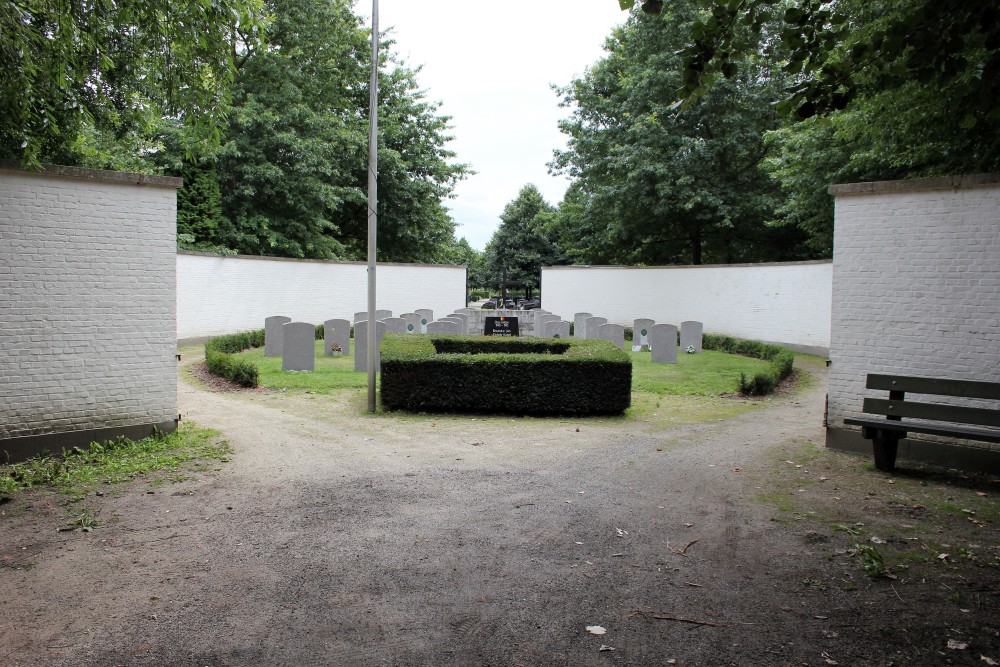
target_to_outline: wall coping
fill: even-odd
[[[733,268],[752,267],[768,268],[773,267],[798,266],[832,264],[832,260],[826,259],[822,260],[810,260],[804,261],[720,264],[682,265],[642,266],[610,265],[576,265],[542,266],[547,270],[601,269],[628,270],[659,270],[668,269],[673,270]]]
[[[281,257],[249,255],[225,255],[211,252],[197,251],[182,249],[178,249],[176,254],[181,255],[207,257],[221,259],[236,259],[249,260],[328,264],[349,265],[367,266],[367,261],[352,261]],[[440,264],[393,262],[378,261],[377,266],[437,267],[442,268],[453,268],[468,269],[466,264]]]
[[[24,169],[19,162],[10,160],[0,160],[0,171],[13,171],[28,175],[43,176],[52,176],[113,183],[156,186],[155,187],[181,188],[183,184],[183,178],[166,176],[84,168],[49,164],[42,164],[40,170]]]
[[[925,178],[840,184],[829,185],[828,193],[835,196],[855,194],[872,194],[910,192],[939,189],[954,189],[981,186],[1000,185],[1000,174],[992,173],[964,175]]]

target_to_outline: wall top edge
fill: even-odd
[[[871,194],[908,192],[939,189],[954,189],[979,186],[1000,185],[1000,174],[992,173],[984,174],[962,175],[913,179],[840,184],[829,185],[828,193],[834,196],[856,194]]]
[[[23,168],[19,162],[10,160],[0,160],[0,171],[16,171],[27,175],[46,176],[54,176],[106,182],[179,188],[183,185],[183,178],[176,177],[84,168],[47,164],[41,165],[41,169],[37,171]]]
[[[175,252],[179,255],[184,255],[220,259],[224,260],[231,259],[288,262],[344,265],[367,266],[367,261],[352,261],[294,258],[250,255],[223,255],[210,252],[195,251],[179,249]],[[392,262],[379,261],[376,266],[435,267],[439,268],[466,269],[468,265]]]
[[[547,266],[541,267],[547,270],[610,269],[617,270],[626,270],[701,269],[760,267],[764,268],[776,267],[816,265],[832,265],[833,260],[825,259],[823,260],[810,260],[804,261],[720,264],[685,265],[641,266],[607,265],[571,265]]]

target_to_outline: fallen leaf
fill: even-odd
[[[942,553],[937,556],[937,558],[942,561],[946,561],[949,557],[949,554],[945,553]]]
[[[824,476],[819,477],[819,481],[823,482],[829,480],[829,478]]]
[[[585,630],[589,633],[596,635],[602,635],[606,634],[606,629],[601,626],[595,625],[593,626],[586,626]]]
[[[734,467],[733,466],[732,471],[738,473],[743,471],[744,470],[740,467]]]
[[[966,642],[961,642],[953,639],[949,639],[947,643],[947,648],[955,650],[963,650],[967,649],[968,645]]]
[[[872,536],[869,541],[872,543],[877,544],[886,544],[886,540],[877,536]]]
[[[995,666],[999,664],[999,663],[989,657],[988,657],[984,655],[980,655],[980,660],[988,665]]]
[[[977,495],[980,497],[987,497],[987,493],[983,492],[977,492]],[[983,655],[984,660],[990,660],[984,656]],[[995,664],[997,663],[993,663],[991,664]]]
[[[599,649],[600,652],[613,651],[615,650],[615,648],[602,644]]]
[[[683,525],[688,528],[693,527],[694,524],[692,523],[684,523]]]
[[[580,432],[580,430],[581,429],[577,428],[576,427],[575,432]]]

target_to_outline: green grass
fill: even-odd
[[[136,441],[125,439],[93,444],[89,449],[74,448],[58,456],[41,457],[19,463],[0,466],[0,493],[9,495],[39,487],[53,487],[59,492],[79,498],[103,485],[129,481],[152,472],[161,470],[176,471],[183,463],[197,459],[217,459],[224,460],[230,449],[227,443],[219,438],[218,432],[184,422],[175,432],[164,435],[156,435]]]
[[[354,371],[353,346],[351,355],[335,357],[328,357],[323,355],[323,341],[316,341],[315,371],[311,372],[288,372],[282,370],[282,359],[278,357],[265,357],[263,348],[250,349],[237,355],[253,362],[258,367],[260,386],[281,390],[294,390],[319,394],[329,394],[342,389],[355,388],[363,388],[367,386],[367,373]]]
[[[707,350],[699,354],[686,354],[679,350],[676,364],[653,363],[649,352],[631,352],[633,367],[633,391],[664,395],[713,396],[738,392],[740,372],[748,375],[767,370],[769,366],[768,361]]]

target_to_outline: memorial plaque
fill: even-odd
[[[574,315],[574,338],[587,339],[587,334],[585,323],[587,319],[594,316],[590,313],[581,312]]]
[[[517,317],[508,317],[503,316],[499,317],[485,317],[484,336],[519,337],[519,321]]]
[[[654,324],[650,329],[651,361],[659,363],[677,363],[677,327],[669,324]]]
[[[701,353],[703,341],[703,323],[696,321],[685,321],[681,323],[680,344],[681,349],[687,352],[689,348],[693,349],[693,353]]]
[[[283,325],[291,322],[291,318],[283,316],[272,316],[265,319],[265,357],[278,357],[282,356],[283,346],[282,329]]]
[[[632,351],[650,350],[650,345],[651,328],[656,322],[651,319],[642,318],[634,320],[633,328]]]
[[[315,364],[315,327],[312,323],[298,322],[291,322],[283,325],[282,330],[283,347],[282,352],[282,371],[313,371]]]

